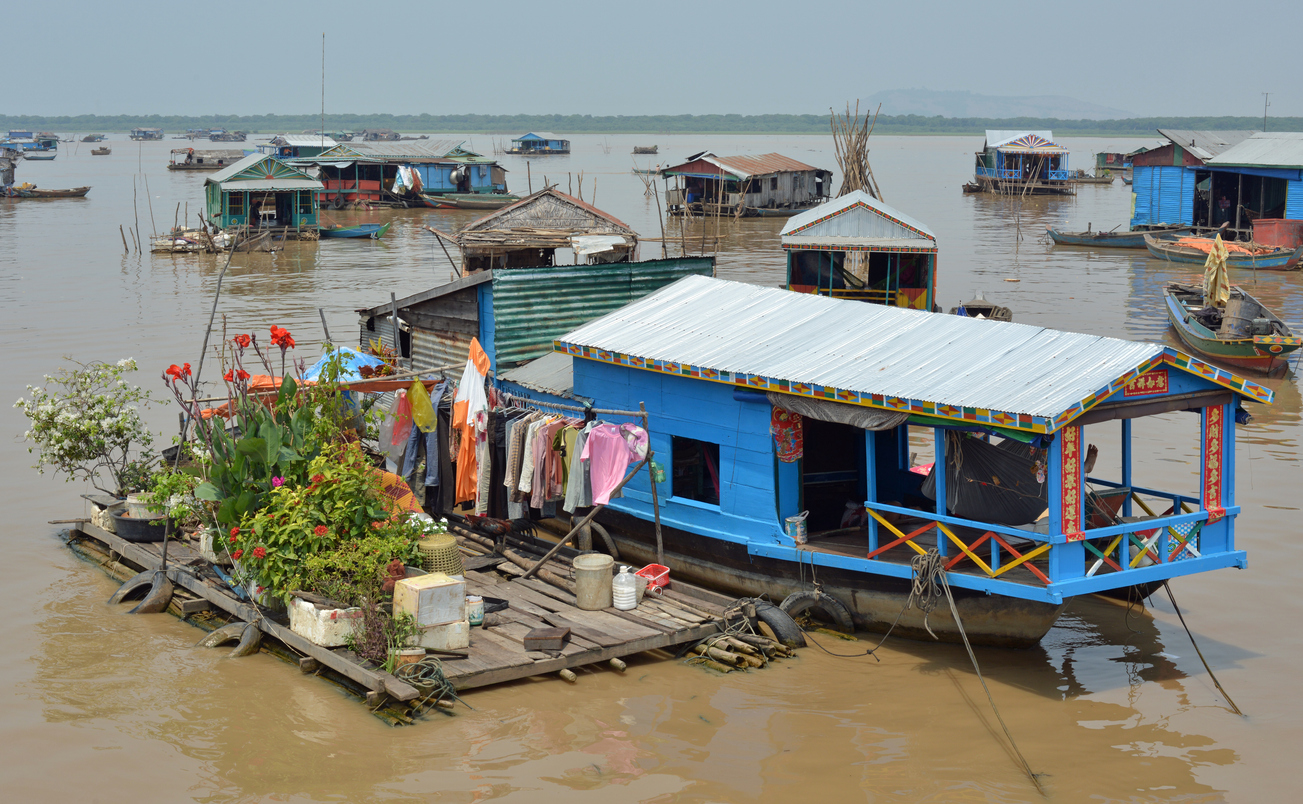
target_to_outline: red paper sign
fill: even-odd
[[[1062,526],[1068,541],[1078,541],[1084,538],[1081,528],[1082,496],[1082,468],[1081,445],[1082,435],[1080,427],[1070,426],[1062,429],[1060,433],[1061,457],[1061,474],[1060,497]]]
[[[1169,390],[1167,369],[1145,372],[1124,384],[1123,397],[1129,397],[1164,394]]]
[[[1218,405],[1205,408],[1204,431],[1203,504],[1204,509],[1209,513],[1208,524],[1218,522],[1225,514],[1222,502],[1223,461],[1224,455],[1223,422],[1223,407]]]

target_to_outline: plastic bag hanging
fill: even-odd
[[[413,421],[422,433],[433,432],[437,427],[437,418],[429,395],[420,379],[414,381],[406,396],[411,409],[411,416]]]

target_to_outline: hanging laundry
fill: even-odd
[[[411,412],[411,418],[424,434],[434,431],[437,427],[437,418],[429,394],[421,381],[417,378],[407,392],[407,398]]]
[[[648,449],[647,432],[641,428],[630,424],[615,425],[605,424],[594,427],[583,448],[583,458],[590,460],[589,473],[593,495],[592,504],[608,504],[611,495],[623,479],[629,463],[644,458]]]
[[[410,408],[406,399],[406,390],[401,389],[396,392],[388,410],[384,412],[379,425],[378,436],[378,445],[388,459],[401,469],[401,464],[408,439],[407,435],[412,426]]]
[[[590,433],[600,423],[592,422],[579,431],[570,458],[570,471],[571,481],[567,487],[562,509],[572,514],[577,508],[592,506],[592,490],[589,470],[590,462],[583,457],[586,443]]]
[[[477,338],[472,338],[467,363],[454,400],[452,426],[460,432],[460,442],[457,461],[454,502],[458,503],[475,500],[479,489],[477,451],[478,441],[485,437],[487,421],[487,401],[484,388],[485,379],[490,368],[490,363]]]
[[[772,414],[770,429],[775,442],[777,455],[780,461],[790,463],[799,460],[803,457],[803,424],[801,414],[774,407]]]
[[[429,486],[440,485],[440,466],[438,443],[437,415],[435,415],[435,428],[425,431],[414,421],[410,425],[403,461],[402,473],[410,486],[415,487],[418,483],[416,472],[419,453],[423,447],[426,466],[424,485]],[[449,384],[446,379],[436,385],[427,399],[435,406],[440,402]]]

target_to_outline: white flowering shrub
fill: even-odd
[[[43,473],[47,467],[65,475],[65,480],[89,480],[97,489],[120,496],[140,485],[148,476],[143,467],[148,463],[133,455],[133,449],[147,452],[154,438],[141,418],[138,405],[147,407],[152,400],[148,392],[123,380],[123,375],[137,370],[136,362],[128,357],[113,364],[96,361],[85,364],[70,360],[77,368],[62,369],[53,375],[46,375],[44,387],[27,386],[28,397],[18,399],[15,405],[29,418],[30,426],[23,438],[33,443],[27,450],[39,456],[35,468]],[[113,488],[101,486],[106,474]]]

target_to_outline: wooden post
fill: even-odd
[[[527,159],[527,173],[528,191],[531,196],[532,194],[532,173],[530,164]]]
[[[135,227],[133,234],[136,244],[137,253],[140,251],[139,238],[139,221],[137,197],[136,177],[133,174],[133,208],[135,220]]]
[[[324,313],[324,308],[319,307],[319,313],[323,327],[323,331],[327,342],[331,341],[331,338]]]
[[[661,241],[662,259],[667,258],[667,249],[664,225],[664,216],[662,212],[660,198],[654,179],[651,184],[653,194],[656,198],[658,210],[658,223],[660,227],[661,237]]]
[[[143,176],[146,187],[148,208],[150,212],[151,226],[151,230],[154,236],[157,236],[156,224],[155,223],[154,214],[152,210],[152,195],[149,189],[147,175]]]
[[[402,357],[398,311],[396,300],[396,294],[391,291],[391,311],[393,328],[394,351],[396,362],[400,361]]]
[[[122,225],[120,225],[120,233],[124,247],[124,255],[129,254],[129,248],[128,248],[124,230]]]

